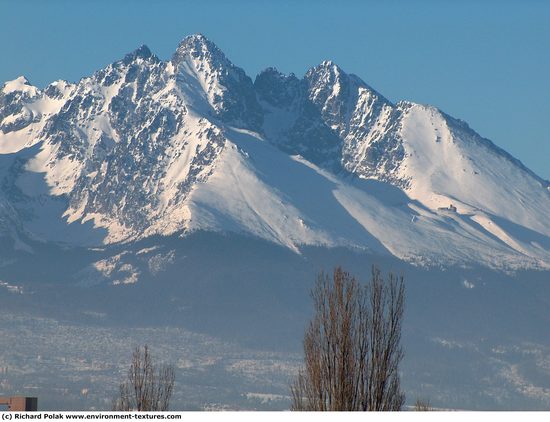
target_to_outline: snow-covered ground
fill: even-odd
[[[40,410],[111,410],[112,402],[118,392],[118,385],[125,380],[134,347],[149,344],[155,363],[172,363],[176,369],[176,384],[171,409],[184,410],[231,409],[235,410],[246,409],[283,410],[289,408],[288,381],[294,376],[300,363],[300,355],[250,349],[178,328],[142,328],[134,327],[104,328],[96,326],[75,325],[51,319],[0,314],[0,332],[2,343],[10,346],[0,348],[0,387],[4,395],[26,394],[38,397]],[[101,319],[102,314],[91,315]]]

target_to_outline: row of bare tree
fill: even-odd
[[[399,365],[403,357],[401,335],[404,307],[404,277],[397,277],[390,273],[386,280],[377,268],[373,266],[370,284],[362,285],[351,275],[340,267],[335,269],[331,276],[321,273],[313,290],[314,316],[305,332],[304,343],[304,365],[291,386],[292,410],[301,411],[391,411],[401,410],[405,397],[400,385]],[[127,378],[120,386],[119,393],[113,404],[113,410],[162,411],[168,410],[174,386],[175,374],[173,365],[154,366],[148,346],[135,348]],[[417,402],[416,410],[429,410],[429,403]]]

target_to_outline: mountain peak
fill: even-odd
[[[212,43],[206,36],[201,33],[195,33],[197,34],[192,34],[185,37],[182,41],[182,43],[185,42],[193,42],[206,44],[208,43]]]
[[[300,94],[300,86],[301,82],[292,72],[288,75],[283,74],[273,67],[270,67],[260,72],[256,77],[254,85],[260,99],[272,105],[283,107],[289,107]]]
[[[238,126],[250,128],[257,130],[260,126],[262,119],[262,111],[257,101],[252,80],[246,74],[244,70],[234,65],[216,45],[201,34],[197,34],[185,37],[176,50],[171,63],[180,82],[180,87],[185,90],[190,90],[190,97],[196,98],[192,101],[194,107],[204,107],[203,99],[207,100],[209,106],[217,117]]]
[[[25,76],[20,76],[15,79],[10,81],[5,82],[2,88],[2,93],[7,94],[14,92],[23,92],[28,94],[32,96],[37,94],[38,90],[37,88],[33,86]]]
[[[222,51],[211,41],[202,34],[194,34],[184,38],[180,43],[173,57],[173,62],[178,63],[182,61],[184,57],[189,55],[194,58],[207,58],[211,59],[216,58],[222,61],[228,61],[228,60]]]
[[[342,83],[346,84],[350,77],[338,66],[333,61],[326,60],[318,65],[308,70],[305,76],[305,79],[312,88],[316,91],[323,88],[335,86],[339,87]]]
[[[156,60],[156,57],[145,44],[144,44],[139,47],[133,51],[127,54],[122,61],[124,63],[130,63],[138,59],[149,60],[147,59],[155,58]]]
[[[141,45],[141,46],[136,49],[133,53],[136,57],[147,58],[152,56],[152,54],[149,48],[144,44]]]
[[[319,67],[332,68],[338,68],[338,66],[331,60],[324,60],[319,66]]]
[[[328,74],[338,76],[345,73],[337,64],[330,60],[325,60],[318,65],[312,68],[310,68],[306,74],[306,79],[309,75],[318,74]]]

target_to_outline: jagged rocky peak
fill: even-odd
[[[76,85],[71,83],[64,80],[59,80],[53,82],[44,89],[44,94],[51,98],[60,99],[67,96],[74,89]]]
[[[304,78],[307,84],[309,100],[319,109],[325,123],[334,130],[342,138],[346,137],[358,122],[372,123],[384,105],[391,105],[391,103],[355,75],[346,73],[338,66],[331,61],[324,61],[319,65],[310,69],[306,74]],[[367,114],[367,120],[364,119]]]
[[[153,54],[147,46],[143,44],[139,47],[133,51],[127,54],[122,61],[123,63],[128,64],[135,61],[140,59],[145,60],[151,60],[157,63],[158,58]]]
[[[350,94],[360,94],[365,92],[375,97],[382,102],[390,104],[391,102],[356,75],[347,73],[335,63],[327,59],[320,64],[308,70],[304,78],[308,83],[310,94],[310,98],[315,102],[324,101],[328,98],[338,98],[343,99],[350,98]]]
[[[190,56],[196,59],[206,59],[211,61],[224,62],[228,64],[231,64],[223,52],[211,41],[201,34],[195,34],[186,37],[181,41],[174,55],[172,60],[175,64],[179,63],[187,57],[185,56]]]
[[[264,70],[258,74],[255,80],[254,85],[260,99],[273,106],[283,108],[287,108],[292,105],[300,94],[303,84],[293,73],[286,75],[271,67]]]
[[[306,73],[306,79],[309,79],[313,75],[317,75],[321,74],[334,77],[335,76],[337,77],[341,75],[345,74],[341,68],[331,60],[323,60],[320,64],[309,69]]]
[[[185,37],[178,46],[172,58],[171,62],[177,72],[190,72],[201,78],[205,82],[217,82],[218,79],[230,76],[235,77],[246,77],[243,70],[234,66],[231,62],[219,48],[202,34],[197,34]],[[212,86],[205,86],[209,90]]]
[[[154,55],[146,45],[142,45],[133,51],[125,55],[122,59],[115,62],[111,65],[105,69],[129,69],[141,67],[146,68],[151,68],[159,64],[164,63],[155,55]]]
[[[171,61],[178,79],[183,90],[192,98],[202,97],[205,95],[215,117],[235,126],[256,130],[260,129],[263,118],[263,113],[257,101],[252,80],[246,74],[244,70],[234,65],[216,45],[201,34],[187,36],[179,45]],[[196,103],[195,106],[201,107],[200,103]]]
[[[338,89],[342,83],[347,83],[348,79],[348,75],[338,66],[331,61],[326,60],[320,64],[310,69],[306,72],[305,79],[311,88],[312,88],[314,99],[316,96],[315,88],[321,87],[325,87],[328,89],[335,87]]]

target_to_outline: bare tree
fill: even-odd
[[[415,403],[414,408],[415,411],[434,411],[433,407],[432,407],[429,399],[422,399],[418,398]]]
[[[168,410],[175,380],[175,371],[173,365],[162,365],[156,370],[148,347],[146,344],[143,348],[137,347],[134,352],[132,358],[132,362],[128,374],[127,380],[120,385],[119,390],[119,394],[113,403],[113,410],[118,411],[164,411]]]
[[[292,410],[349,411],[381,411],[400,410],[404,402],[404,395],[400,389],[399,365],[404,355],[400,344],[404,302],[404,279],[390,274],[386,282],[377,268],[373,267],[370,285],[362,286],[348,273],[339,267],[334,270],[332,280],[322,272],[312,293],[315,314],[306,331],[304,339],[304,366],[291,386]]]

